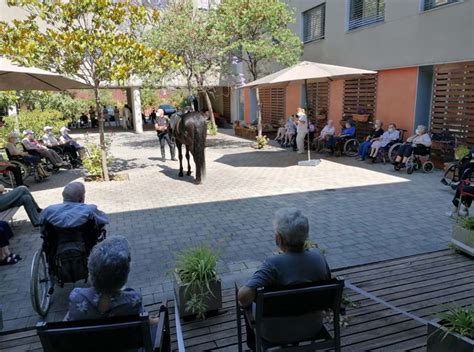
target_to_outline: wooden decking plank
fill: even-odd
[[[0,344],[5,341],[13,340],[16,339],[20,339],[22,338],[31,336],[36,335],[36,331],[35,329],[31,329],[29,330],[23,331],[10,334],[0,335]]]
[[[373,349],[371,352],[383,352],[387,351],[387,348],[394,351],[413,351],[419,349],[424,349],[426,352],[426,346],[427,340],[426,331],[418,337],[403,341],[395,343],[396,344],[389,345],[382,347]]]
[[[187,344],[185,348],[186,350],[191,352],[196,351],[196,352],[209,351],[215,349],[217,346],[215,342],[211,341],[210,342],[206,342],[199,345],[191,346],[188,347]]]
[[[1,351],[5,349],[10,348],[17,346],[21,346],[30,344],[30,343],[39,341],[39,337],[35,335],[34,336],[24,337],[24,338],[7,341],[1,343],[0,346],[0,351]]]

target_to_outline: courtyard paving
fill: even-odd
[[[275,251],[272,223],[272,215],[278,208],[291,206],[302,209],[310,221],[310,239],[324,249],[331,268],[339,268],[443,249],[449,244],[452,223],[444,214],[449,207],[453,192],[440,184],[441,173],[395,173],[389,165],[363,163],[350,158],[323,158],[318,167],[301,167],[296,164],[303,156],[274,147],[259,151],[252,148],[250,142],[222,133],[208,139],[207,157],[207,177],[203,185],[195,186],[192,177],[178,178],[178,162],[161,162],[156,136],[152,131],[139,135],[123,132],[113,135],[114,171],[128,174],[130,180],[105,183],[87,183],[86,201],[97,205],[110,215],[109,235],[123,235],[129,239],[132,249],[132,266],[128,286],[141,291],[147,304],[171,297],[172,285],[171,274],[176,252],[201,243],[213,246],[220,254],[219,270],[226,285],[251,274],[261,262]],[[39,317],[32,310],[29,296],[30,266],[33,255],[41,243],[38,231],[32,227],[22,209],[15,218],[14,237],[11,248],[25,257],[22,262],[12,267],[0,267],[0,302],[3,312],[4,331],[34,326]],[[82,177],[82,170],[61,171],[42,184],[31,184],[31,190],[42,208],[61,201],[62,187],[69,182]],[[56,289],[48,320],[62,319],[67,309],[67,297],[73,285]]]

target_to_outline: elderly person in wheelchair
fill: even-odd
[[[305,243],[308,238],[309,228],[308,218],[295,208],[285,208],[276,211],[274,221],[275,241],[282,253],[266,259],[245,285],[238,290],[238,299],[240,304],[250,310],[254,309],[254,300],[256,296],[256,289],[261,287],[268,288],[289,286],[326,280],[331,278],[330,270],[324,257],[318,249],[306,250]],[[268,341],[278,342],[283,328],[287,334],[290,329],[292,335],[314,334],[322,325],[322,314],[318,313],[309,313],[293,322],[287,319],[283,320],[275,318],[268,322],[269,325],[264,327],[263,336]],[[254,333],[250,326],[250,322],[246,319],[247,335],[247,342],[250,349],[255,350]],[[306,328],[302,327],[301,321]]]
[[[401,169],[406,167],[407,162],[413,156],[424,156],[429,155],[432,142],[430,136],[427,132],[427,128],[423,125],[419,125],[415,131],[415,135],[408,137],[406,143],[399,147],[397,156],[394,163],[394,168],[397,172]]]
[[[392,123],[388,125],[388,130],[382,134],[379,138],[374,139],[372,143],[370,152],[369,157],[374,163],[380,150],[384,148],[388,148],[390,144],[399,139],[400,133],[396,128],[396,124]]]

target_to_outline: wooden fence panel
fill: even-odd
[[[259,89],[260,101],[261,104],[262,122],[263,125],[272,125],[279,126],[281,121],[281,120],[285,118],[286,96],[286,87],[266,87]]]

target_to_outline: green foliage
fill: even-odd
[[[218,129],[216,125],[212,124],[212,122],[210,121],[208,121],[207,126],[207,130],[209,135],[214,136],[216,136],[218,132]]]
[[[257,149],[263,149],[269,142],[269,138],[265,136],[258,136],[256,137],[257,143]]]
[[[223,0],[217,11],[218,23],[218,32],[222,36],[221,40],[226,43],[224,50],[228,55],[233,55],[245,63],[254,80],[258,79],[264,64],[275,62],[287,66],[297,63],[302,53],[302,46],[299,38],[288,28],[288,24],[295,22],[295,14],[283,1],[277,0]]]
[[[461,226],[466,229],[474,233],[474,218],[466,216],[467,217],[458,217],[458,219],[457,220],[460,225]]]
[[[455,149],[455,156],[456,160],[460,160],[464,157],[468,155],[470,152],[470,150],[469,146],[460,144],[462,145],[458,145]]]
[[[83,165],[87,172],[90,176],[102,178],[103,176],[102,168],[101,149],[101,145],[90,143],[86,145],[88,151],[83,159]],[[111,142],[112,142],[110,138],[106,139],[106,144],[107,164],[109,165],[113,162],[113,158],[109,153]]]
[[[41,138],[44,133],[43,129],[45,126],[49,126],[53,127],[53,132],[58,135],[59,129],[67,124],[62,115],[59,111],[51,110],[39,111],[41,110],[35,110],[33,111],[21,111],[18,116],[19,126],[18,132],[22,132],[27,129],[32,130],[35,134],[36,138]],[[4,128],[0,129],[0,135],[3,141],[6,141],[8,133],[16,130],[15,121],[15,116],[9,116],[4,118],[5,125]]]
[[[447,307],[447,311],[438,314],[438,317],[443,320],[442,323],[444,327],[448,330],[447,333],[457,333],[463,336],[473,339],[474,337],[474,310],[472,306],[470,307]]]
[[[207,297],[211,292],[209,283],[217,279],[217,269],[216,271],[218,257],[211,248],[203,246],[197,247],[186,250],[179,255],[176,267],[176,272],[183,284],[187,285],[186,291],[193,292],[185,310],[197,315],[200,318],[204,317],[207,307],[205,302]]]

